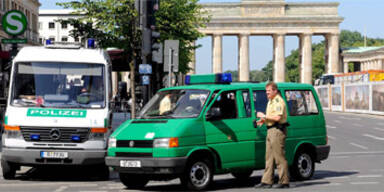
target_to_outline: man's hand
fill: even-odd
[[[260,118],[265,118],[265,114],[261,112],[257,112],[257,117]]]
[[[261,120],[256,121],[257,126],[262,126],[264,124],[265,120],[263,119],[259,119]]]

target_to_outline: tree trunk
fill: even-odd
[[[135,86],[135,66],[134,61],[131,61],[130,64],[130,81],[131,97],[131,119],[134,119],[136,116],[136,103]]]

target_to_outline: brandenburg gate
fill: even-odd
[[[285,82],[285,36],[298,36],[300,41],[299,45],[300,53],[300,82],[305,83],[312,83],[312,36],[317,35],[325,36],[326,45],[325,49],[326,65],[326,73],[332,73],[341,72],[342,70],[339,64],[339,25],[344,19],[338,15],[338,9],[339,3],[289,3],[284,0],[242,0],[241,2],[231,3],[208,3],[202,4],[204,8],[211,15],[211,19],[206,28],[199,29],[201,32],[212,37],[212,68],[213,73],[218,73],[223,72],[222,61],[222,40],[224,35],[233,35],[238,36],[239,50],[238,68],[239,76],[239,81],[249,81],[249,75],[250,71],[249,60],[249,41],[250,36],[273,36],[273,59],[274,63],[273,70],[273,80],[277,82]],[[193,61],[190,65],[193,74],[196,66]]]

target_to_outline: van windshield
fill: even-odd
[[[104,64],[98,64],[73,63],[43,62],[33,62],[31,63],[17,63],[14,67],[13,81],[11,97],[11,105],[22,107],[42,107],[65,108],[105,108],[105,95],[104,70]]]
[[[171,90],[158,92],[144,107],[140,113],[139,117],[140,119],[163,118],[186,118],[197,117],[200,113],[206,101],[210,91],[204,90],[191,90]]]

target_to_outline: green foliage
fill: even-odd
[[[180,41],[179,54],[179,69],[181,73],[187,73],[190,69],[187,64],[192,60],[193,52],[197,47],[193,43],[199,38],[205,36],[197,30],[200,28],[205,27],[205,23],[209,22],[209,17],[205,16],[208,12],[203,11],[201,5],[197,3],[199,0],[164,0],[160,2],[160,8],[158,12],[156,12],[156,29],[160,34],[160,41],[163,42],[164,40],[171,39],[178,40]]]
[[[325,41],[316,44],[312,44],[312,59],[313,71],[312,76],[313,80],[318,78],[325,73],[325,62],[326,64],[324,53],[325,55]],[[286,82],[300,82],[299,76],[300,78],[299,66],[300,60],[299,62],[300,55],[298,49],[292,51],[290,55],[286,59]],[[342,30],[340,34],[340,48],[359,47],[364,46],[364,37],[358,32],[354,32],[346,30]],[[384,39],[375,38],[367,38],[367,46],[384,46]],[[273,63],[271,60],[262,70],[270,80],[273,76]],[[353,68],[353,65],[348,68]]]

